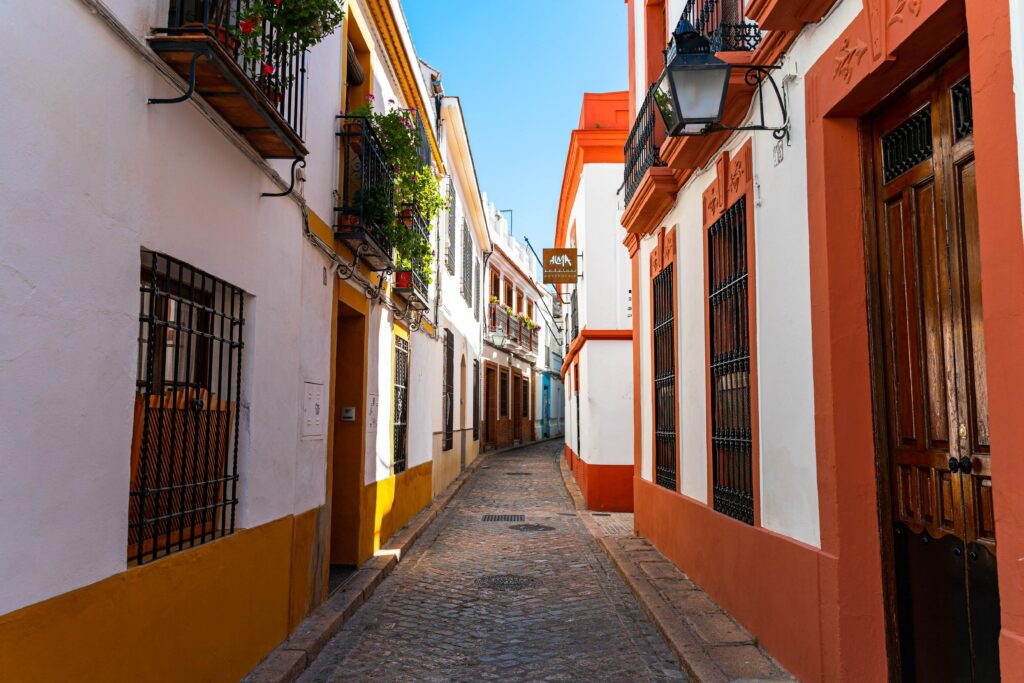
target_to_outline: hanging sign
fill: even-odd
[[[543,283],[548,284],[559,284],[576,283],[578,278],[578,254],[575,248],[555,248],[543,250]]]

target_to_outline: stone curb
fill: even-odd
[[[698,683],[727,683],[728,679],[705,650],[696,635],[692,633],[683,620],[644,575],[642,571],[613,540],[603,535],[598,525],[589,514],[579,514],[580,518],[593,538],[612,563],[676,655],[691,680]],[[578,512],[587,512],[580,490],[563,457],[559,457],[560,471],[565,486]]]
[[[344,625],[370,597],[381,582],[390,574],[420,536],[445,508],[484,462],[492,456],[545,443],[562,437],[554,438],[522,444],[480,454],[444,491],[390,538],[376,555],[361,565],[343,585],[299,625],[284,642],[272,651],[242,680],[246,683],[293,683]]]

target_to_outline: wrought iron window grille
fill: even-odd
[[[445,262],[449,275],[455,276],[455,252],[456,226],[457,216],[456,212],[457,200],[454,183],[454,179],[450,179],[449,183],[448,202],[448,222],[447,239],[445,247]]]
[[[407,463],[408,441],[407,435],[408,415],[409,342],[405,337],[395,336],[395,342],[393,412],[393,470],[396,475],[406,471]]]
[[[500,372],[499,391],[499,417],[505,418],[509,417],[509,372],[506,370]]]
[[[675,491],[677,487],[676,383],[675,372],[675,337],[674,264],[669,264],[653,278],[652,286],[653,302],[653,324],[654,356],[653,360],[655,415],[655,479],[657,485]]]
[[[137,386],[131,462],[127,559],[139,564],[234,533],[238,475],[239,398],[241,394],[245,293],[233,285],[163,254],[143,251],[141,264]]]
[[[444,374],[442,392],[444,426],[443,439],[443,450],[448,451],[453,448],[454,422],[454,336],[451,330],[446,328],[444,332],[443,344],[444,360]]]
[[[473,306],[473,244],[468,225],[464,218],[462,233],[462,275],[461,292],[464,300],[468,306]]]
[[[742,197],[708,229],[708,270],[710,325],[710,370],[712,413],[712,434],[713,504],[715,510],[748,524],[753,524],[752,436],[750,402],[750,358],[746,198]]]

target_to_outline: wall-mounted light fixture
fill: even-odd
[[[772,76],[775,66],[745,65],[744,83],[757,89],[757,97],[761,98],[760,122],[742,126],[728,126],[721,123],[729,87],[732,66],[714,55],[708,38],[700,34],[689,20],[683,16],[673,33],[673,39],[666,51],[666,67],[653,90],[653,97],[669,136],[685,136],[704,135],[723,130],[770,130],[778,140],[788,136],[789,123],[785,97]],[[763,100],[766,82],[777,99],[782,118],[781,125],[768,125]]]

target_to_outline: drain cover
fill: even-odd
[[[505,472],[506,475],[511,476],[532,476],[532,473],[528,472],[519,472],[512,471],[508,472]]]
[[[530,576],[510,574],[501,574],[480,577],[474,582],[479,587],[508,592],[521,590],[530,587],[536,583],[536,579]]]
[[[554,530],[554,527],[538,524],[518,524],[508,527],[511,529],[523,532],[532,532],[549,531]]]
[[[521,514],[487,514],[483,516],[482,522],[521,522],[525,521],[525,516]]]

